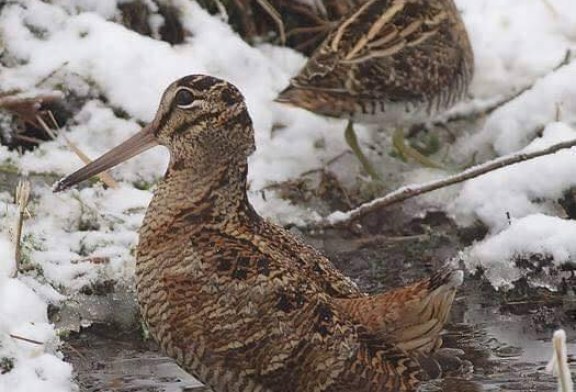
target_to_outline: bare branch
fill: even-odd
[[[333,213],[317,224],[312,225],[313,227],[322,228],[347,225],[353,222],[369,213],[388,206],[407,200],[416,196],[466,181],[496,170],[522,162],[534,159],[540,157],[553,154],[561,150],[571,148],[576,146],[576,139],[562,142],[541,150],[528,153],[518,153],[498,158],[470,168],[459,173],[442,179],[418,185],[410,185],[402,187],[397,190],[382,197],[361,205],[347,212],[337,212]]]
[[[54,102],[61,99],[61,95],[56,93],[52,94],[45,94],[27,98],[18,95],[19,92],[10,92],[6,93],[0,93],[0,108],[18,116],[25,123],[31,124],[38,127],[37,117],[39,116],[42,105]]]
[[[34,344],[39,345],[44,345],[44,343],[39,341],[27,338],[12,334],[9,334],[10,337],[14,339],[23,341]]]
[[[259,5],[263,8],[274,21],[277,26],[279,32],[281,44],[284,46],[286,43],[286,37],[284,24],[282,18],[278,12],[274,7],[274,6],[269,3],[268,0],[256,0]]]

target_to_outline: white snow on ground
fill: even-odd
[[[510,225],[496,236],[492,236],[470,249],[467,261],[468,267],[474,267],[481,266],[486,269],[485,275],[498,287],[509,287],[512,283],[523,275],[518,269],[512,268],[505,262],[520,256],[525,256],[535,254],[551,257],[558,263],[573,261],[576,254],[576,224],[572,221],[568,221],[555,217],[537,213],[512,221]],[[543,284],[546,282],[537,282]]]
[[[265,200],[258,191],[273,182],[296,178],[303,172],[318,167],[347,149],[342,136],[345,123],[274,103],[273,99],[306,60],[290,49],[264,45],[254,48],[245,43],[219,18],[208,15],[192,1],[176,0],[187,34],[185,43],[174,46],[133,32],[114,22],[120,18],[116,0],[53,0],[51,4],[38,0],[17,0],[3,6],[0,12],[0,40],[8,67],[0,67],[0,92],[19,88],[30,95],[57,90],[62,85],[79,95],[91,97],[66,129],[68,137],[93,158],[135,133],[140,123],[152,120],[162,91],[172,80],[191,73],[206,73],[232,81],[245,94],[256,131],[257,151],[250,159],[251,198],[259,212],[281,223],[313,221],[318,214],[282,200],[268,191]],[[89,283],[109,278],[131,284],[137,230],[151,196],[150,188],[162,174],[167,161],[166,151],[159,147],[112,170],[121,187],[104,191],[99,185],[54,196],[48,185],[35,185],[24,230],[24,253],[26,262],[36,271],[21,279],[7,278],[14,267],[10,240],[17,210],[12,201],[12,189],[0,189],[0,370],[3,357],[13,362],[14,369],[0,376],[0,390],[20,391],[72,391],[71,368],[58,358],[56,333],[46,319],[46,304],[59,301]],[[471,108],[483,100],[502,98],[534,83],[534,87],[489,115],[480,131],[455,143],[450,153],[458,160],[476,153],[482,159],[523,150],[532,151],[576,136],[576,62],[553,71],[570,49],[576,52],[576,2],[571,0],[457,0],[475,48],[476,73],[471,92]],[[488,238],[463,251],[467,267],[484,266],[494,286],[506,286],[523,275],[511,262],[517,256],[539,253],[551,256],[556,264],[576,259],[575,223],[563,217],[555,201],[576,182],[576,152],[566,151],[495,172],[437,196],[431,195],[426,201],[446,208],[462,226],[478,219],[489,227]],[[39,172],[66,175],[82,165],[61,137],[21,156],[0,146],[0,165],[10,165],[25,174]],[[405,182],[425,182],[440,173],[417,168],[406,171]],[[355,178],[358,164],[351,159],[338,166],[340,177]],[[38,346],[11,338],[11,334],[46,343]],[[370,141],[368,129],[359,127],[361,140]],[[88,260],[106,256],[110,262],[97,264]],[[122,118],[110,107],[124,111],[128,118]],[[97,98],[102,95],[110,101],[106,105]],[[284,128],[272,131],[273,124],[282,124]]]
[[[542,157],[517,165],[509,166],[500,170],[489,173],[465,184],[457,198],[452,205],[451,211],[457,214],[458,221],[462,223],[470,222],[474,219],[478,219],[485,223],[494,233],[506,228],[510,219],[519,218],[538,213],[547,213],[553,216],[557,211],[557,206],[554,202],[562,197],[562,193],[567,189],[576,186],[576,178],[574,170],[576,166],[576,150],[570,149],[561,151],[555,154]],[[537,138],[528,146],[520,151],[527,153],[540,150],[560,142],[576,139],[576,130],[563,123],[550,123],[544,130],[541,137]]]
[[[61,360],[61,355],[56,351],[59,340],[52,325],[48,321],[46,300],[42,298],[27,285],[19,280],[0,276],[0,367],[2,375],[0,377],[0,391],[23,392],[39,391],[48,392],[71,391],[76,389],[71,380],[73,366]],[[35,340],[33,342],[25,341],[16,337]],[[7,258],[2,257],[2,261],[6,263]]]

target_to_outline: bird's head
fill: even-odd
[[[191,75],[173,82],[164,93],[154,120],[135,135],[94,161],[58,182],[54,191],[61,191],[119,164],[157,145],[166,146],[170,152],[170,170],[190,169],[203,173],[217,167],[244,161],[255,149],[252,123],[243,96],[235,86],[223,80],[203,75]]]

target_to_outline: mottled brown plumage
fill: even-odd
[[[452,0],[368,0],[349,12],[313,54],[303,69],[292,81],[290,86],[279,95],[278,101],[292,104],[320,114],[362,121],[377,122],[387,125],[400,125],[425,121],[430,116],[448,108],[464,96],[473,73],[473,54],[464,25]]]
[[[140,231],[136,270],[137,295],[143,318],[164,352],[176,359],[181,366],[216,391],[324,392],[357,391],[413,391],[424,375],[414,356],[431,351],[438,344],[440,331],[450,307],[454,293],[462,278],[460,271],[446,271],[411,286],[373,297],[366,296],[324,257],[280,227],[265,221],[254,211],[247,198],[246,188],[247,158],[255,148],[252,124],[241,93],[227,82],[207,76],[193,75],[179,80],[170,85],[164,94],[154,121],[129,140],[59,183],[55,190],[64,189],[157,144],[167,146],[171,155],[168,171],[156,190]]]

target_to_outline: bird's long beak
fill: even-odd
[[[109,169],[151,148],[158,145],[154,135],[155,128],[157,127],[157,121],[155,120],[140,131],[122,143],[92,162],[66,177],[58,181],[54,187],[54,192],[59,192],[67,189],[108,169]]]

